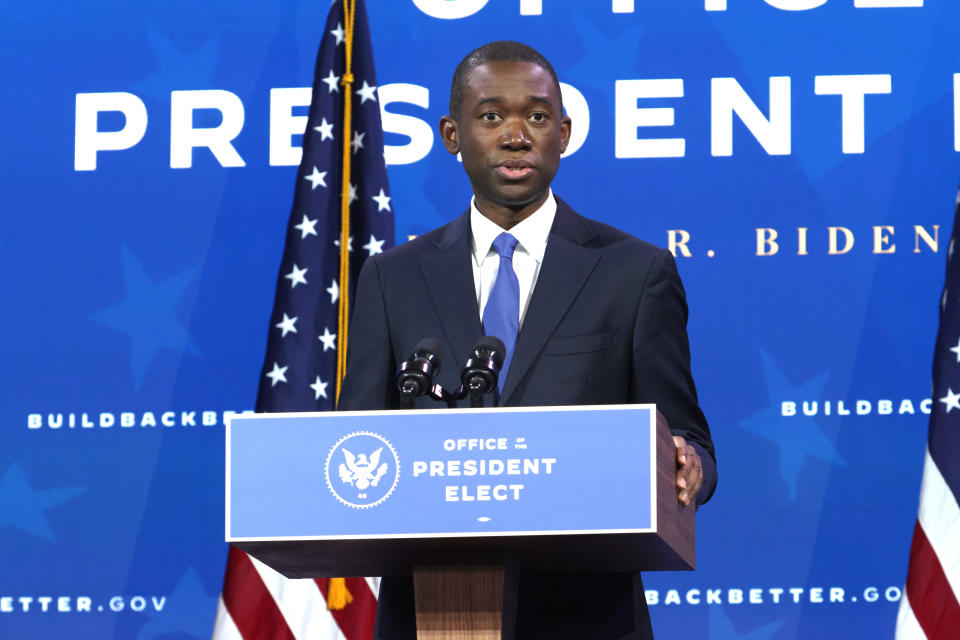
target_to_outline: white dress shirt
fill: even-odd
[[[557,205],[551,189],[544,204],[532,214],[508,231],[518,240],[513,259],[513,267],[519,281],[520,325],[522,325],[539,273],[545,251],[549,233],[555,217]],[[500,258],[492,246],[493,241],[505,230],[484,216],[477,208],[475,199],[471,199],[472,262],[475,287],[481,318],[498,273]]]

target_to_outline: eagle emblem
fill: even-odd
[[[363,492],[371,486],[376,487],[381,479],[387,471],[388,467],[387,462],[381,463],[380,457],[384,447],[379,447],[369,455],[362,453],[355,455],[345,448],[341,448],[344,454],[345,462],[339,465],[339,476],[341,481],[357,488],[361,493],[358,497],[366,497]]]
[[[393,492],[400,477],[401,463],[396,451],[390,441],[378,434],[370,431],[361,430],[344,435],[332,446],[327,455],[323,472],[327,487],[336,499],[345,506],[358,509],[369,509],[383,503]]]

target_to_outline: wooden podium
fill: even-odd
[[[675,448],[666,422],[651,404],[607,407],[242,415],[233,417],[227,425],[226,540],[290,578],[413,574],[419,638],[512,638],[516,612],[517,577],[520,572],[610,572],[693,569],[695,564],[694,509],[677,502]]]

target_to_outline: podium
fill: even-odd
[[[339,412],[233,415],[226,426],[226,540],[290,578],[414,575],[418,638],[511,638],[518,572],[610,572],[693,569],[695,565],[694,508],[677,502],[675,448],[667,423],[652,405],[606,405],[585,407],[446,409],[422,411]]]

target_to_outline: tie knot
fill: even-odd
[[[513,254],[518,243],[518,240],[508,232],[503,232],[494,239],[492,246],[501,258],[512,259]]]

